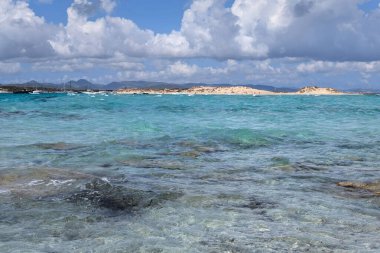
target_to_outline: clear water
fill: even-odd
[[[380,199],[363,192],[359,193],[335,186],[340,181],[372,181],[380,179],[380,96],[374,96],[186,96],[178,95],[156,96],[134,95],[84,95],[68,96],[63,94],[20,95],[0,94],[0,252],[290,252],[380,252]],[[113,185],[146,193],[158,203],[131,210],[116,210],[92,204],[68,201],[68,197],[83,190],[94,177],[101,178]],[[160,198],[155,192],[171,197]]]

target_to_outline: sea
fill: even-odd
[[[340,187],[339,182],[372,182],[380,180],[380,96],[371,95],[313,96],[255,96],[169,95],[51,94],[0,94],[0,252],[216,252],[380,252],[380,198],[371,192]]]

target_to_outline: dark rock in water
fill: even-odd
[[[124,187],[118,186],[112,186],[111,184],[100,179],[94,179],[91,183],[87,183],[84,190],[74,194],[66,199],[77,204],[88,202],[92,205],[96,207],[101,207],[113,210],[131,210],[136,207],[143,202],[143,194],[140,192],[128,192]],[[149,205],[151,201],[147,200],[149,201],[145,204]]]
[[[132,167],[149,169],[152,168],[157,168],[171,170],[181,170],[186,168],[186,166],[181,162],[177,161],[163,160],[158,160],[147,159],[143,160],[137,160],[139,161],[133,160],[128,160],[120,162],[124,165]]]
[[[293,166],[296,171],[318,171],[325,170],[328,168],[316,165],[312,163],[302,163],[298,162]]]
[[[248,203],[241,206],[243,208],[248,208],[253,210],[260,209],[267,209],[274,208],[275,206],[275,204],[271,202],[263,201],[255,197],[251,197],[248,201]]]
[[[365,183],[357,182],[341,182],[337,183],[337,185],[342,187],[360,190],[364,190],[372,193],[377,196],[380,196],[380,181],[376,181],[378,182]]]
[[[337,145],[337,147],[341,148],[342,149],[355,149],[359,150],[368,149],[372,149],[378,147],[380,143],[379,141],[367,142],[366,143],[360,142],[353,142],[347,141],[349,142]]]
[[[199,152],[195,151],[189,151],[181,153],[181,156],[191,158],[196,158],[200,156],[201,154]]]
[[[3,193],[13,198],[41,201],[60,201],[64,200],[82,206],[98,208],[103,208],[115,211],[124,211],[131,212],[140,210],[140,209],[160,204],[165,201],[174,200],[183,195],[181,192],[176,192],[160,190],[156,192],[132,189],[119,185],[112,184],[96,176],[73,171],[69,171],[58,169],[35,169],[31,170],[18,172],[0,172],[0,188]],[[117,182],[124,185],[126,180],[119,176]]]
[[[294,169],[291,164],[290,160],[288,158],[284,157],[274,157],[271,159],[272,165],[272,167],[275,168],[283,170],[290,171]]]
[[[55,143],[43,143],[35,144],[36,147],[43,149],[50,150],[48,149],[60,151],[71,150],[76,149],[81,147],[81,146],[74,144],[70,144],[63,142],[59,142]]]
[[[110,163],[103,163],[105,164],[101,164],[100,167],[104,168],[108,168],[112,167],[112,164]]]
[[[78,204],[89,204],[97,208],[104,208],[116,211],[128,211],[132,212],[135,211],[158,204],[163,201],[177,198],[182,194],[178,193],[155,193],[151,191],[144,191],[131,189],[121,186],[115,186],[101,179],[94,179],[94,180],[86,184],[85,189],[65,199],[71,202]]]

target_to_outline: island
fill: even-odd
[[[94,89],[86,89],[80,88],[64,89],[61,87],[48,86],[35,88],[33,87],[9,86],[0,86],[0,93],[12,93],[16,94],[25,93],[35,94],[46,93],[81,93],[93,95],[99,93],[127,94],[154,95],[180,95],[178,94],[187,95],[249,95],[253,96],[260,95],[336,95],[346,95],[365,94],[363,93],[356,93],[339,91],[333,88],[326,88],[314,86],[310,86],[304,87],[298,90],[290,91],[278,91],[259,89],[247,86],[231,86],[233,85],[225,86],[200,86],[180,87],[182,86],[174,87],[128,87],[111,89],[107,86],[102,87],[98,86]]]
[[[296,92],[277,92],[255,89],[250,87],[244,86],[230,86],[226,87],[216,86],[197,86],[195,87],[179,89],[181,88],[166,88],[162,89],[146,88],[126,88],[120,89],[115,92],[118,94],[143,94],[158,95],[171,94],[200,95],[340,95],[353,94],[349,93],[341,92],[335,89],[331,88],[323,88],[312,86],[305,87]]]

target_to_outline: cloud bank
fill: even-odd
[[[50,24],[42,17],[37,16],[29,6],[27,1],[4,0],[0,1],[0,60],[11,61],[22,59],[35,62],[37,70],[43,68],[45,62],[53,61],[73,61],[86,58],[87,64],[101,61],[117,68],[121,66],[140,66],[140,72],[142,61],[149,59],[155,60],[160,59],[171,60],[171,65],[166,69],[167,73],[173,72],[181,73],[185,76],[199,74],[200,67],[185,63],[186,59],[202,58],[220,61],[264,61],[281,59],[285,62],[295,59],[304,61],[292,69],[302,74],[316,72],[327,67],[339,66],[366,72],[372,72],[371,66],[380,61],[380,35],[377,30],[380,25],[380,8],[365,12],[358,7],[366,0],[236,0],[228,8],[224,0],[194,0],[188,9],[184,12],[180,29],[167,34],[155,33],[154,31],[141,29],[132,20],[112,16],[112,12],[116,6],[116,0],[74,0],[67,10],[67,22],[63,25]],[[94,15],[100,11],[105,15],[94,19]],[[72,68],[67,65],[66,70]]]

